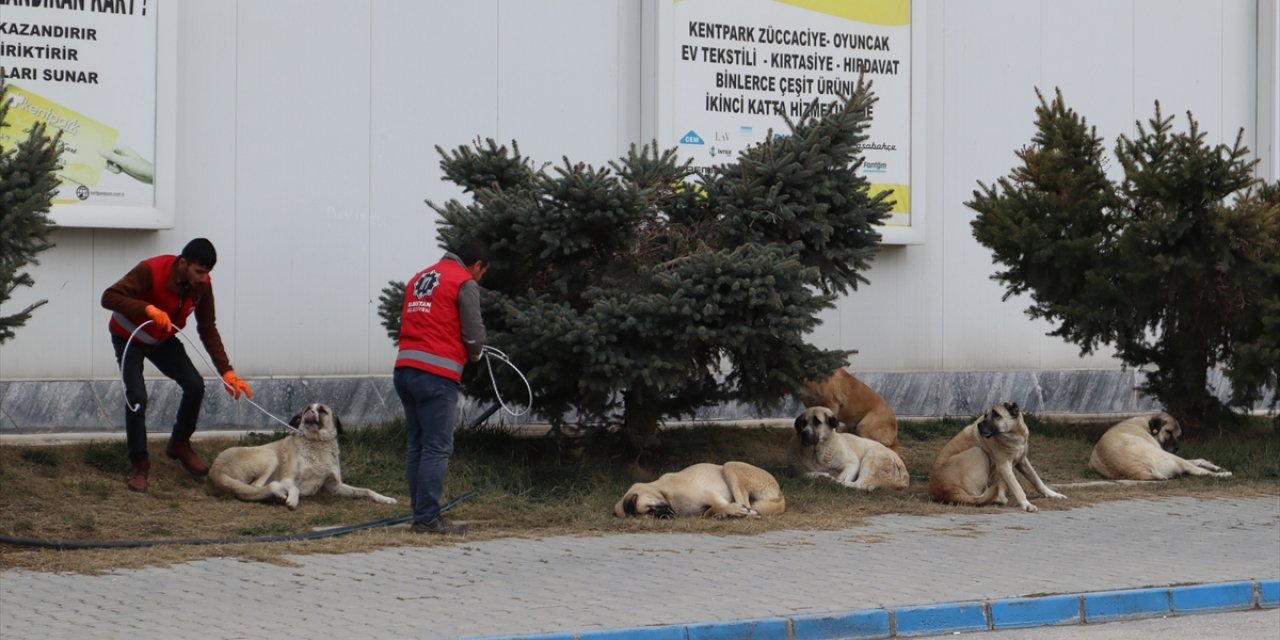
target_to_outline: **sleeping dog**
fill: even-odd
[[[614,516],[652,516],[660,518],[689,517],[738,518],[782,514],[785,509],[785,500],[780,487],[776,480],[769,472],[744,462],[730,461],[724,464],[702,463],[692,465],[678,472],[666,473],[653,482],[633,484],[613,508]]]

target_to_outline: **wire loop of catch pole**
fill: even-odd
[[[496,397],[503,410],[514,417],[518,417],[527,414],[532,407],[533,399],[531,385],[520,369],[513,364],[505,353],[486,344],[482,349],[482,355],[486,364]],[[499,390],[494,372],[492,363],[495,359],[509,366],[523,382],[526,387],[528,398],[528,404],[519,412],[513,411],[503,399]]]

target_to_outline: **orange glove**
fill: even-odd
[[[235,373],[234,370],[228,370],[222,376],[224,383],[224,387],[232,397],[238,399],[243,392],[248,398],[252,398],[252,391],[248,384]]]
[[[167,313],[152,305],[147,305],[144,311],[153,324],[163,332],[167,336],[172,335],[174,331],[169,315]]]

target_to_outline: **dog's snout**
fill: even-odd
[[[309,407],[303,414],[302,419],[303,423],[314,423],[319,422],[319,415],[314,407]]]
[[[811,425],[805,424],[796,427],[802,443],[810,446],[815,444],[818,439],[815,431]]]
[[[997,434],[998,433],[998,429],[993,421],[986,418],[978,423],[977,428],[981,436],[989,438]]]

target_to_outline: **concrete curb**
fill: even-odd
[[[814,640],[875,639],[949,634],[960,632],[1093,623],[1164,616],[1275,608],[1280,607],[1280,578],[1152,588],[886,608],[733,621],[514,636],[482,636],[473,640],[724,640],[742,638],[757,640]]]

